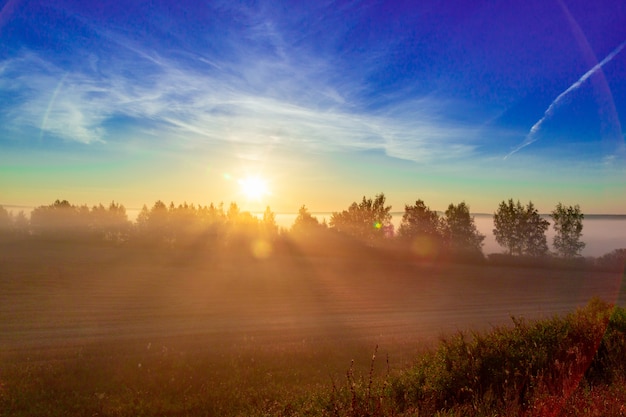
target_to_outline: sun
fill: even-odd
[[[256,176],[249,176],[238,181],[241,188],[241,191],[248,200],[259,201],[270,192],[266,181],[260,177]]]

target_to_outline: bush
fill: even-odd
[[[553,416],[586,415],[623,416],[626,412],[626,378],[626,309],[611,305],[594,298],[586,307],[564,317],[558,317],[532,322],[513,318],[513,326],[495,328],[489,333],[459,333],[443,339],[435,349],[426,351],[412,367],[392,376],[388,373],[383,380],[373,378],[373,363],[369,375],[359,379],[354,375],[352,365],[347,373],[346,386],[338,388],[334,385],[331,394],[318,395],[306,403],[310,407],[276,415],[347,416],[389,416],[400,415],[471,416],[515,415],[528,417],[549,415]]]
[[[595,266],[599,269],[611,271],[624,271],[626,267],[626,248],[620,248],[622,249],[617,249],[600,257],[596,259]]]
[[[415,410],[426,415],[433,414],[439,410],[465,406],[473,410],[484,409],[506,413],[527,408],[532,402],[536,391],[561,396],[566,392],[571,392],[583,382],[587,384],[609,384],[626,371],[626,311],[595,299],[585,308],[562,318],[558,317],[531,323],[518,319],[513,319],[513,328],[496,328],[488,334],[471,334],[459,333],[442,341],[438,348],[422,357],[417,364],[392,381],[390,393],[399,410]]]

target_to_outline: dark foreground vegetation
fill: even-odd
[[[453,415],[516,415],[533,416],[590,415],[617,416],[626,413],[626,310],[594,299],[584,308],[566,316],[533,322],[513,318],[514,327],[500,327],[484,334],[459,334],[443,339],[436,349],[422,356],[415,365],[389,380],[389,386],[381,391],[391,405],[388,415],[400,410],[429,415],[441,410]]]
[[[564,316],[531,322],[514,318],[512,326],[498,327],[487,333],[459,333],[442,339],[436,347],[420,354],[415,363],[397,372],[388,371],[383,377],[375,374],[374,361],[378,360],[374,352],[369,373],[356,376],[351,366],[342,385],[308,397],[296,406],[291,403],[274,408],[272,415],[367,416],[581,416],[626,416],[626,310],[594,299],[584,308]]]

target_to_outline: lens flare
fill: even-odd
[[[271,256],[273,249],[271,243],[265,240],[261,239],[256,239],[251,246],[251,252],[255,258],[261,260],[266,259]]]

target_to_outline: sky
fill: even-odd
[[[502,200],[533,201],[540,212],[550,212],[558,202],[581,206],[583,213],[626,214],[626,4],[623,0],[435,1],[216,1],[0,0],[0,205],[35,207],[63,198],[74,204],[121,203],[131,209],[158,201],[201,204],[237,202],[244,209],[294,213],[304,204],[314,213],[344,210],[353,202],[384,192],[394,212],[420,199],[437,211],[464,200],[474,213],[493,213]],[[268,188],[250,194],[245,187],[252,183]]]

